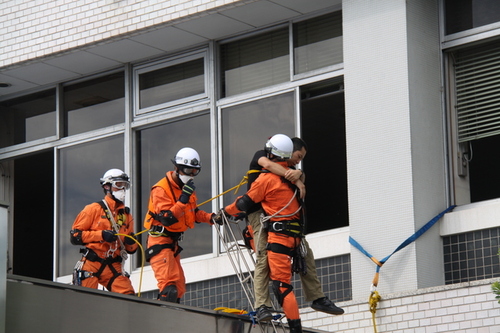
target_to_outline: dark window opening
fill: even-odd
[[[346,144],[345,133],[345,114],[343,84],[336,79],[324,82],[316,83],[301,88],[301,109],[302,137],[308,145],[308,152],[303,162],[303,166],[306,177],[306,183],[307,233],[320,231],[349,226],[347,188]]]
[[[470,141],[469,165],[470,187],[471,202],[475,202],[492,199],[500,197],[500,174],[498,171],[498,166],[500,162],[500,154],[495,153],[500,145],[500,136],[497,135],[476,140]]]
[[[14,211],[13,260],[13,274],[53,281],[53,255],[54,239],[53,216],[54,159],[52,150],[16,159],[14,163],[15,176],[14,181]]]

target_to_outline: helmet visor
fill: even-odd
[[[117,181],[113,181],[111,182],[112,186],[121,190],[122,189],[129,190],[130,188],[130,182],[126,181],[121,180]]]

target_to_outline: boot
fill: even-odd
[[[293,320],[287,320],[289,328],[290,328],[290,333],[302,333],[301,319],[295,319]]]
[[[259,322],[265,322],[270,321],[273,319],[273,315],[271,311],[270,312],[271,308],[266,306],[267,305],[262,305],[257,309],[256,313],[256,317]]]
[[[178,299],[178,293],[177,289],[175,285],[167,285],[163,290],[158,296],[158,300],[169,302],[178,303],[180,302],[180,299]]]
[[[324,312],[330,314],[336,315],[340,315],[344,313],[343,309],[338,307],[330,300],[326,297],[325,297],[317,299],[313,302],[311,306],[314,310]]]

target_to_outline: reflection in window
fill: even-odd
[[[124,79],[124,73],[120,72],[80,83],[71,85],[64,87],[64,110],[66,117],[66,135],[72,135],[113,125],[123,123],[125,118],[125,105],[124,96],[125,92]]]
[[[124,169],[123,135],[119,135],[66,148],[59,150],[59,187],[58,234],[58,276],[70,275],[75,264],[81,257],[78,247],[71,244],[69,238],[69,232],[75,218],[85,205],[102,200],[104,196],[103,190],[100,185],[100,179],[106,171],[112,168]],[[135,181],[132,177],[131,181],[133,185]],[[129,206],[130,202],[125,204]]]
[[[141,221],[140,225],[142,226],[142,220],[145,216],[151,187],[159,181],[169,171],[174,169],[172,161],[179,150],[184,147],[190,147],[196,150],[200,156],[202,167],[202,171],[194,179],[198,201],[198,205],[211,198],[211,173],[210,119],[208,114],[198,116],[173,122],[159,126],[143,130],[137,133],[139,156],[137,172],[140,177],[139,194],[138,192]],[[212,244],[211,229],[207,223],[195,224],[194,229],[188,231],[184,234],[182,258],[190,257],[208,253],[212,253]],[[208,212],[212,211],[211,201],[199,208]],[[146,237],[142,237],[142,244],[146,245]]]
[[[184,98],[205,93],[204,58],[201,58],[145,73],[139,75],[139,86],[140,94],[139,98],[140,108],[144,108],[165,103]]]
[[[222,87],[222,91],[223,97],[229,96],[288,81],[290,80],[288,28],[283,28],[278,30],[251,37],[221,45]]]
[[[305,21],[294,24],[294,60],[295,74],[302,73],[335,64],[343,62],[342,33],[342,15],[341,10],[333,13]]]
[[[295,132],[294,111],[294,105],[293,92],[271,97],[248,103],[226,108],[222,110],[222,135],[223,179],[224,189],[230,188],[238,184],[249,169],[249,165],[252,158],[256,151],[263,149],[269,137],[275,134],[281,133],[293,137]],[[224,197],[225,204],[231,203],[236,197],[247,191],[245,186],[237,195],[233,192],[227,193]]]
[[[0,148],[44,138],[56,135],[56,96],[55,89],[49,90],[10,100],[0,102]]]
[[[445,0],[445,5],[446,34],[451,34],[462,31],[486,25],[500,21],[500,7],[497,0]]]

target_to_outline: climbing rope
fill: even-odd
[[[381,260],[378,260],[369,253],[356,241],[349,235],[349,242],[362,253],[364,254],[377,265],[376,270],[374,277],[372,281],[371,290],[371,294],[369,300],[370,311],[372,314],[372,319],[375,333],[377,332],[375,318],[376,308],[381,298],[376,289],[378,285],[380,269],[385,262],[394,254],[405,247],[413,242],[434,225],[442,216],[456,207],[456,205],[452,205],[437,215],[418,230],[414,234],[408,238],[395,249],[392,253]]]
[[[372,321],[374,329],[374,332],[377,333],[376,319],[375,314],[376,316],[376,311],[378,304],[378,303],[381,299],[381,297],[378,292],[378,291],[375,290],[371,292],[368,303],[369,303],[369,307],[370,311],[372,314]]]
[[[140,297],[141,293],[142,282],[143,276],[143,272],[145,260],[145,252],[142,245],[141,244],[136,238],[129,235],[123,234],[116,234],[119,236],[124,236],[134,240],[135,243],[137,243],[141,251],[142,257],[142,263],[141,267],[139,284],[137,296]]]
[[[224,307],[218,307],[213,310],[218,311],[219,311],[227,313],[231,313],[241,315],[249,313],[245,310],[236,309],[232,308]]]

